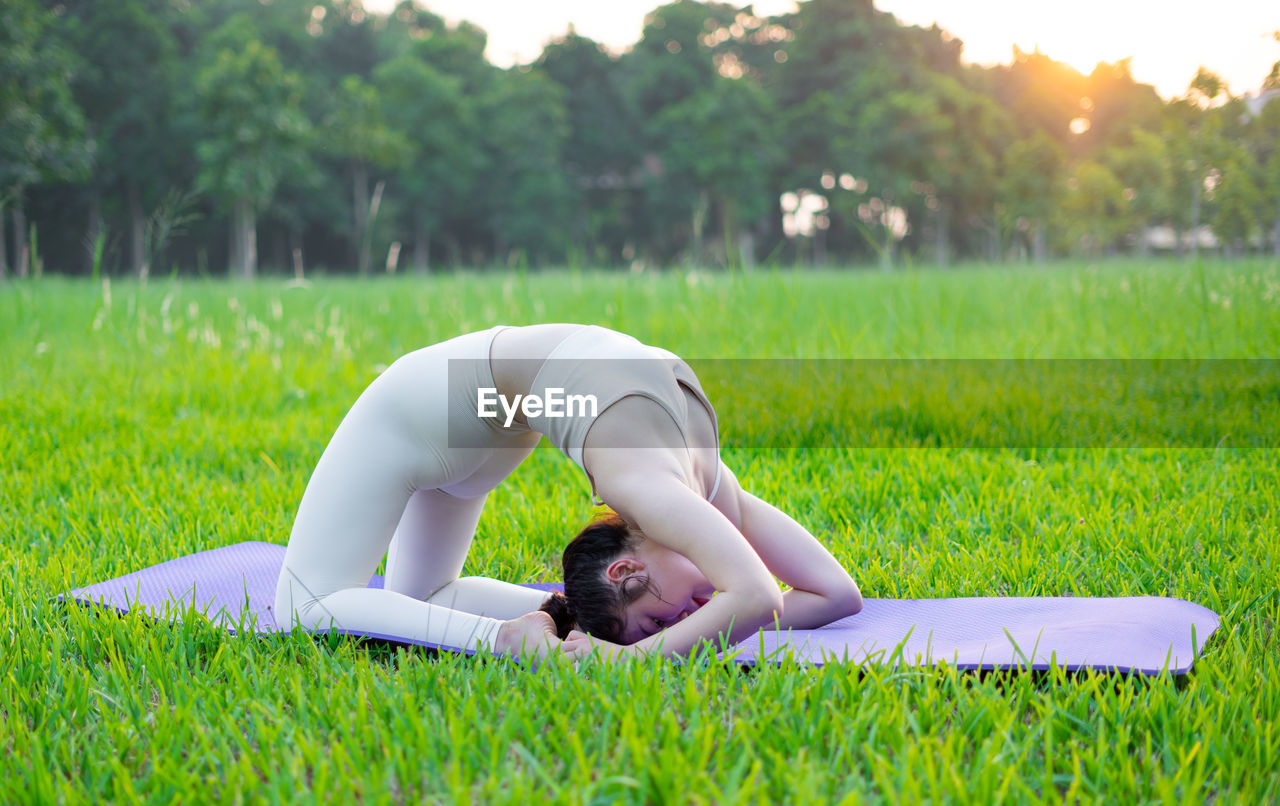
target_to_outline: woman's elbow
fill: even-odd
[[[851,578],[847,578],[838,584],[834,585],[821,595],[827,600],[831,620],[836,620],[857,614],[863,609],[863,602],[860,590],[857,585]]]
[[[863,601],[860,590],[856,584],[851,584],[849,588],[843,592],[839,599],[840,608],[845,615],[841,617],[854,615],[860,612],[863,607]]]

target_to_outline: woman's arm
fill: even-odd
[[[737,512],[742,534],[772,574],[792,589],[783,594],[783,608],[777,623],[778,628],[812,629],[858,612],[862,609],[862,594],[851,576],[820,542],[795,520],[763,500],[743,490],[728,468],[722,466],[722,493],[736,496]]]
[[[689,558],[717,590],[715,598],[683,620],[624,649],[628,652],[660,652],[667,655],[683,655],[704,639],[716,640],[722,634],[732,644],[774,621],[782,606],[782,593],[760,557],[734,525],[723,514],[688,487],[674,466],[656,466],[664,452],[652,451],[640,458],[637,451],[618,451],[632,456],[602,456],[593,464],[598,492],[619,514],[638,527],[648,538]],[[564,647],[569,654],[585,654],[604,643],[571,634]],[[616,468],[608,465],[617,460]]]

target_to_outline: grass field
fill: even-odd
[[[1223,614],[1223,626],[1187,678],[1131,678],[1107,674],[964,674],[953,670],[776,666],[743,673],[714,661],[523,669],[516,664],[297,637],[232,637],[197,622],[172,627],[63,607],[50,600],[62,591],[194,551],[251,539],[285,543],[296,503],[325,442],[356,395],[390,360],[415,347],[499,322],[582,321],[616,327],[687,356],[713,358],[1266,358],[1280,356],[1280,267],[1270,262],[1195,265],[1175,263],[876,273],[475,274],[362,282],[331,278],[298,288],[270,278],[253,285],[187,280],[131,284],[45,279],[0,288],[0,802],[411,802],[720,803],[1084,801],[1260,803],[1280,799],[1280,453],[1273,442],[1018,445],[867,448],[845,443],[725,445],[724,457],[747,487],[791,513],[831,548],[870,597],[981,595],[1157,595],[1190,598]],[[580,472],[545,445],[491,497],[465,572],[517,580],[554,580],[563,543],[590,515]],[[1264,414],[1277,404],[1275,386],[1257,393]],[[769,417],[748,414],[745,428],[769,429]]]

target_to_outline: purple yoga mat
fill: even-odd
[[[763,631],[732,648],[738,663],[780,662],[788,652],[797,660],[816,665],[830,662],[917,665],[944,662],[962,669],[1049,668],[1116,670],[1146,674],[1185,674],[1220,621],[1213,611],[1188,601],[1158,597],[1087,598],[1067,597],[1004,597],[932,599],[866,599],[863,612],[815,630]],[[246,542],[175,559],[117,578],[73,590],[66,596],[81,603],[109,607],[121,612],[139,610],[161,620],[179,621],[193,611],[232,632],[279,633],[272,609],[276,581],[285,547],[265,542]],[[472,649],[416,643],[392,634],[372,637],[472,654]],[[374,576],[369,586],[381,587],[383,578]]]

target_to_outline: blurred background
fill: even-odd
[[[634,39],[623,25],[603,44],[566,25],[521,56],[543,4],[472,3],[505,43],[495,57],[484,28],[464,20],[468,4],[452,2],[449,16],[421,4],[341,0],[3,0],[0,23],[0,277],[51,273],[124,276],[423,272],[445,268],[575,266],[636,271],[673,265],[943,265],[959,260],[1036,263],[1062,256],[1280,254],[1280,65],[1229,80],[1204,66],[1176,89],[1136,78],[1130,58],[1086,66],[1088,47],[1059,62],[1049,50],[1012,48],[1001,63],[975,64],[961,38],[938,25],[911,25],[867,0],[820,0],[743,7],[686,0],[635,13]],[[1064,14],[1062,48],[1134,35],[1119,17],[1084,20]],[[1280,60],[1280,32],[1240,29],[1238,49]],[[600,28],[603,14],[625,15],[621,4],[593,4],[580,17]],[[1222,22],[1228,4],[1181,22],[1208,27]],[[1189,58],[1181,44],[1165,36],[1165,56]]]

